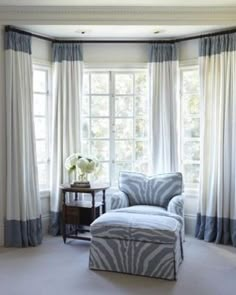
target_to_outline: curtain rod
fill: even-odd
[[[171,39],[165,40],[166,39],[145,40],[62,40],[54,38],[47,37],[42,35],[26,31],[10,26],[6,26],[5,29],[6,32],[11,31],[27,35],[34,37],[54,43],[168,43],[172,44],[174,43],[192,40],[198,39],[206,37],[211,37],[225,34],[236,33],[236,28],[225,30],[220,31],[211,33],[192,36],[175,39]]]

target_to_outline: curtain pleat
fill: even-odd
[[[204,38],[200,39],[200,55],[199,59],[200,65],[201,93],[202,104],[201,107],[201,171],[200,180],[201,186],[196,228],[196,237],[205,241],[226,244],[232,244],[236,247],[236,185],[236,159],[235,155],[236,145],[236,86],[235,82],[236,74],[236,34],[227,34],[217,36]]]
[[[60,185],[64,183],[71,183],[67,172],[64,167],[65,159],[71,154],[80,151],[80,104],[82,92],[82,84],[83,66],[81,45],[76,43],[53,43],[53,50],[53,105],[52,142],[51,165],[51,209],[50,228],[49,230],[52,235],[58,235],[61,231],[60,225],[61,217],[61,201]]]
[[[176,45],[167,43],[160,43],[158,44],[153,44],[151,48],[150,63],[149,62],[150,78],[151,115],[151,143],[152,167],[153,173],[163,173],[174,172],[178,170],[179,163],[178,156],[178,139],[177,129],[178,124],[177,121],[178,117],[177,112],[177,71],[178,65]]]
[[[33,90],[32,75],[33,71],[31,53],[31,37],[10,31],[5,33],[6,80],[6,108],[7,118],[6,122],[7,130],[7,182],[6,205],[5,232],[5,246],[10,247],[20,247],[35,246],[41,243],[42,239],[42,228],[40,208],[40,204],[36,158],[33,110]]]

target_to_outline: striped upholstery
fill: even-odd
[[[91,228],[91,233],[92,237],[90,250],[89,265],[90,269],[112,271],[161,278],[171,280],[175,280],[177,275],[178,269],[182,261],[183,257],[181,237],[181,225],[175,218],[153,215],[130,213],[116,211],[112,211],[101,216],[92,223]]]
[[[180,208],[179,210],[177,206],[176,208],[174,202],[171,201],[178,197],[174,197],[170,202],[173,206],[174,207],[171,206],[172,211],[167,210],[161,207],[156,206],[144,205],[136,205],[128,207],[116,209],[117,210],[113,210],[113,212],[119,212],[134,213],[139,214],[156,215],[160,216],[169,217],[176,219],[182,226],[184,222],[184,220],[183,215],[180,215],[176,212],[180,212]],[[168,209],[170,209],[170,205],[169,204]],[[182,210],[183,212],[183,207]]]
[[[179,223],[176,219],[164,216],[153,215],[135,214],[123,212],[117,212],[111,211],[101,216],[97,219],[91,224],[91,232],[92,236],[108,238],[112,238],[132,240],[139,241],[146,241],[160,243],[174,243],[177,239],[176,235],[178,235],[181,227]]]
[[[143,174],[139,173],[129,172],[121,172],[119,179],[119,189],[128,196],[130,206],[135,205],[149,205],[160,206],[164,208],[167,208],[170,201],[173,197],[182,193],[182,173],[177,173],[161,174],[156,176],[148,177]]]

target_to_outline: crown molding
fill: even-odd
[[[149,25],[153,24],[166,25],[230,25],[236,25],[236,7],[143,7],[139,6],[133,7],[130,6],[126,7],[115,7],[107,6],[99,7],[83,6],[79,7],[67,6],[60,6],[56,7],[48,6],[1,6],[0,11],[0,24],[6,25],[9,24],[13,25],[26,24],[52,24],[56,25],[63,24],[69,24],[112,25]]]

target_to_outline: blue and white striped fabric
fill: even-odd
[[[196,228],[196,237],[211,242],[236,245],[236,189],[235,185],[236,173],[236,77],[236,33],[231,33],[208,37],[201,38],[199,42],[199,54],[201,86],[201,164],[200,183],[201,183],[199,203]]]
[[[180,233],[181,225],[176,219],[168,216],[163,216],[148,214],[150,215],[138,213],[140,214],[125,212],[117,212],[111,211],[101,216],[97,219],[91,224],[91,235],[98,237],[124,239],[130,240],[151,242],[162,243],[174,243]]]
[[[183,189],[182,180],[182,173],[177,173],[161,174],[156,176],[148,177],[143,174],[139,173],[129,172],[121,172],[119,179],[119,189],[128,196],[130,206],[135,205],[147,205],[160,206],[164,208],[167,208],[170,201],[174,196],[181,194]]]
[[[152,169],[153,173],[168,173],[177,171],[179,162],[178,155],[178,133],[177,126],[178,128],[177,108],[177,92],[178,62],[177,47],[175,43],[158,43],[152,44],[149,64],[150,76],[150,87],[151,109],[151,117],[150,121],[151,125],[151,145]]]
[[[183,258],[183,254],[181,234],[181,224],[174,218],[161,216],[120,212],[116,212],[112,211],[101,216],[91,224],[91,233],[92,237],[90,251],[89,265],[90,269],[120,272],[172,280],[176,279],[178,270]]]
[[[57,236],[60,232],[61,217],[60,213],[61,209],[61,202],[60,185],[63,183],[70,183],[73,179],[69,179],[68,172],[63,168],[65,160],[70,154],[80,151],[80,109],[82,94],[83,60],[81,46],[79,43],[75,43],[55,42],[52,49],[53,55],[53,63],[54,67],[53,78],[53,88],[54,90],[53,95],[52,142],[51,171],[51,185],[50,208],[50,233]]]
[[[32,71],[33,73],[31,50],[31,37],[27,35],[8,30],[5,34],[6,77],[6,115],[7,153],[6,161],[7,165],[7,189],[5,201],[6,205],[5,220],[5,246],[10,247],[21,247],[36,246],[42,242],[42,227],[40,201],[36,160],[34,125],[33,112],[33,90]]]

